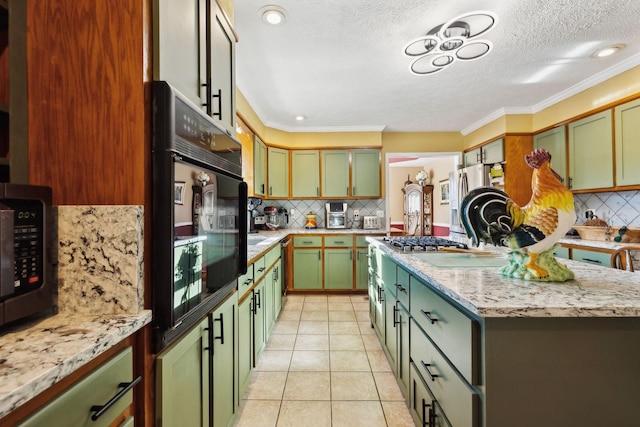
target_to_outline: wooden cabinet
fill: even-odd
[[[566,135],[565,126],[560,126],[543,132],[534,136],[533,143],[533,149],[545,148],[551,155],[552,161],[551,161],[553,170],[560,175],[566,186],[567,181],[566,154]]]
[[[269,188],[268,195],[269,198],[288,198],[289,194],[289,151],[287,150],[273,147],[267,147],[267,160],[268,188]]]
[[[27,115],[28,117],[27,88],[27,1],[0,1],[0,72],[0,182],[29,183],[29,168]]]
[[[380,150],[376,149],[355,149],[351,151],[352,159],[352,187],[351,196],[355,198],[379,198],[381,195],[380,172]]]
[[[471,166],[482,163],[485,164],[490,164],[501,163],[505,161],[504,144],[504,139],[500,137],[500,139],[493,141],[471,150],[464,153],[464,166]]]
[[[573,190],[580,190],[613,187],[613,152],[612,129],[612,117],[611,110],[607,110],[568,124],[569,156],[569,188]]]
[[[404,227],[406,235],[425,236],[430,236],[433,232],[433,185],[428,185],[422,186],[418,184],[408,184],[402,190],[404,194]]]
[[[133,355],[132,348],[128,347],[110,359],[70,388],[56,397],[39,410],[18,425],[22,427],[44,427],[48,426],[71,427],[91,426],[104,427],[112,426],[114,422],[133,402],[133,394],[132,389],[139,380],[133,380]]]
[[[321,192],[323,197],[334,197],[345,198],[349,196],[349,150],[322,150],[322,187]]]
[[[267,148],[263,141],[256,135],[254,138],[254,193],[255,196],[265,196],[267,193]]]
[[[639,99],[617,106],[614,111],[615,119],[615,142],[616,164],[616,186],[636,185],[640,183],[640,168],[638,165],[638,159],[640,159],[640,99]]]
[[[154,23],[153,28],[153,55],[154,61],[153,74],[154,80],[166,80],[197,105],[201,106],[229,135],[235,135],[235,49],[236,37],[226,16],[215,0],[155,0],[153,6]]]
[[[295,150],[291,152],[291,160],[292,198],[315,198],[320,196],[320,175],[319,150]]]

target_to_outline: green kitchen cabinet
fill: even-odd
[[[476,165],[482,163],[482,157],[481,148],[477,148],[475,149],[464,153],[464,163],[465,167]]]
[[[566,161],[567,157],[566,142],[566,133],[565,126],[558,126],[558,127],[550,129],[534,136],[533,143],[533,149],[545,148],[551,155],[552,159],[551,163],[554,171],[559,174],[566,186],[567,183],[567,174]]]
[[[569,136],[569,188],[573,190],[581,190],[613,187],[613,161],[612,116],[611,110],[607,110],[568,124]]]
[[[80,427],[84,426],[107,427],[113,425],[115,421],[133,402],[133,391],[122,387],[131,384],[137,384],[133,380],[133,352],[131,347],[127,347],[104,363],[59,395],[55,397],[25,420],[19,423],[18,427]],[[111,406],[94,421],[91,417],[99,410],[91,407],[96,404],[103,405],[124,390],[127,390],[121,398],[113,401]]]
[[[273,147],[268,147],[267,152],[267,159],[268,189],[269,187],[268,196],[270,198],[288,198],[289,194],[289,151],[287,150]]]
[[[352,187],[351,196],[359,198],[379,198],[381,195],[380,170],[380,150],[376,149],[355,149],[351,151],[352,161]]]
[[[208,329],[210,319],[206,318],[168,349],[158,356],[156,360],[156,425],[171,426],[187,425],[192,426],[209,426],[209,378],[210,374],[209,363],[209,353],[210,349]]]
[[[504,138],[499,139],[491,142],[482,146],[481,149],[481,153],[482,163],[489,164],[501,163],[504,162]]]
[[[321,192],[323,197],[336,197],[345,198],[349,196],[349,150],[322,150],[322,185]]]
[[[409,393],[410,352],[410,336],[409,323],[410,315],[407,308],[398,301],[397,304],[396,317],[396,338],[397,342],[396,355],[396,372],[397,381],[402,392],[406,399],[408,399]]]
[[[639,99],[617,106],[614,111],[615,117],[615,142],[616,164],[616,186],[636,185],[640,184],[640,168],[637,163],[640,158],[640,99]]]
[[[238,369],[239,385],[237,398],[241,400],[250,382],[253,365],[253,298],[252,290],[249,295],[238,304]]]
[[[291,153],[291,162],[292,198],[315,198],[320,196],[320,173],[319,150],[293,150]]]
[[[356,248],[356,269],[355,286],[357,290],[366,290],[368,285],[368,257],[367,259],[368,250],[365,248]]]
[[[336,289],[349,290],[353,289],[353,248],[331,248],[324,250],[324,289]]]
[[[395,283],[391,285],[384,284],[384,297],[385,319],[383,348],[393,372],[397,375],[397,334],[396,330],[397,314],[397,303],[395,295]]]
[[[213,370],[212,374],[213,380],[212,398],[213,402],[213,427],[223,427],[232,425],[239,403],[234,391],[238,388],[238,382],[236,357],[238,353],[238,342],[237,293],[235,293],[219,306],[210,314],[211,342],[213,349]]]
[[[256,135],[254,138],[254,196],[266,196],[267,174],[267,148],[264,142]]]
[[[607,267],[611,267],[611,254],[606,252],[592,251],[585,249],[577,249],[573,248],[572,251],[572,259],[576,261],[586,262],[587,263]]]
[[[229,135],[235,135],[235,45],[236,41],[232,28],[217,3],[203,0],[153,0],[153,79],[167,81],[195,104],[201,106]],[[209,16],[206,12],[208,2],[212,5]]]
[[[262,280],[257,284],[253,290],[253,332],[253,366],[255,366],[265,347],[267,338],[266,327],[266,307],[265,280]]]
[[[293,285],[295,289],[311,289],[318,290],[322,289],[322,248],[315,249],[293,249]]]
[[[282,308],[282,303],[283,273],[283,267],[282,260],[278,259],[277,263],[273,268],[273,322],[275,325],[275,322],[278,318]]]

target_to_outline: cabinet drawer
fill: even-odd
[[[294,247],[318,247],[322,246],[322,236],[295,236],[293,240]]]
[[[353,236],[325,236],[325,247],[349,247],[353,246]]]
[[[476,322],[461,312],[438,295],[424,284],[411,276],[410,281],[410,313],[420,327],[428,334],[431,339],[442,351],[471,384],[477,384],[478,378],[478,326]]]
[[[410,382],[410,411],[417,425],[436,427],[451,427],[451,426],[438,403],[420,375],[414,363],[410,361],[410,372],[409,376]]]
[[[252,264],[247,267],[247,273],[243,275],[238,277],[238,293],[241,298],[252,286],[254,282],[254,264]]]
[[[573,260],[580,261],[596,265],[602,265],[600,266],[610,267],[611,254],[602,252],[591,251],[578,249],[572,249],[572,256]]]
[[[410,328],[411,344],[410,354],[417,370],[436,400],[442,408],[451,424],[455,426],[477,426],[479,417],[479,396],[463,379],[436,348],[420,328],[416,327],[416,323],[412,319]]]
[[[396,296],[398,300],[405,308],[409,308],[409,303],[410,277],[409,273],[401,267],[397,267]]]
[[[265,257],[263,256],[255,261],[253,265],[254,269],[254,282],[258,282],[265,273],[266,269]]]
[[[368,237],[366,236],[356,236],[355,239],[355,245],[358,247],[365,247],[369,245],[369,244],[366,239]]]
[[[268,268],[272,266],[281,255],[281,252],[280,245],[277,245],[277,246],[271,249],[264,257],[265,263],[265,267]]]
[[[104,405],[125,388],[120,387],[121,383],[130,384],[133,379],[133,366],[132,349],[129,347],[110,359],[79,382],[63,393],[22,423],[20,426],[34,427],[38,426],[77,427],[81,426],[106,427],[133,402],[133,394],[130,389],[108,409],[94,421],[90,418],[97,412],[90,408],[95,405]]]

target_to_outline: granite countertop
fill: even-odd
[[[586,248],[598,248],[602,249],[615,250],[621,248],[628,248],[631,250],[640,250],[640,243],[623,243],[612,241],[607,241],[587,240],[579,238],[561,238],[558,242],[562,244],[585,247]]]
[[[137,315],[112,315],[60,314],[29,321],[3,330],[0,336],[0,417],[4,416],[59,381],[102,353],[140,329],[151,321],[151,310],[144,310]]]
[[[569,260],[561,260],[575,273],[575,279],[567,282],[535,282],[501,276],[498,272],[498,267],[478,268],[439,268],[421,260],[415,255],[396,252],[378,239],[369,237],[367,240],[374,243],[394,260],[420,278],[477,316],[488,318],[497,317],[640,317],[640,274]]]

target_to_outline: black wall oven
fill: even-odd
[[[197,323],[236,287],[238,276],[247,270],[247,186],[241,176],[241,144],[233,137],[221,130],[209,116],[165,82],[153,82],[153,144],[152,159],[153,179],[151,283],[153,307],[154,349],[157,352]]]

